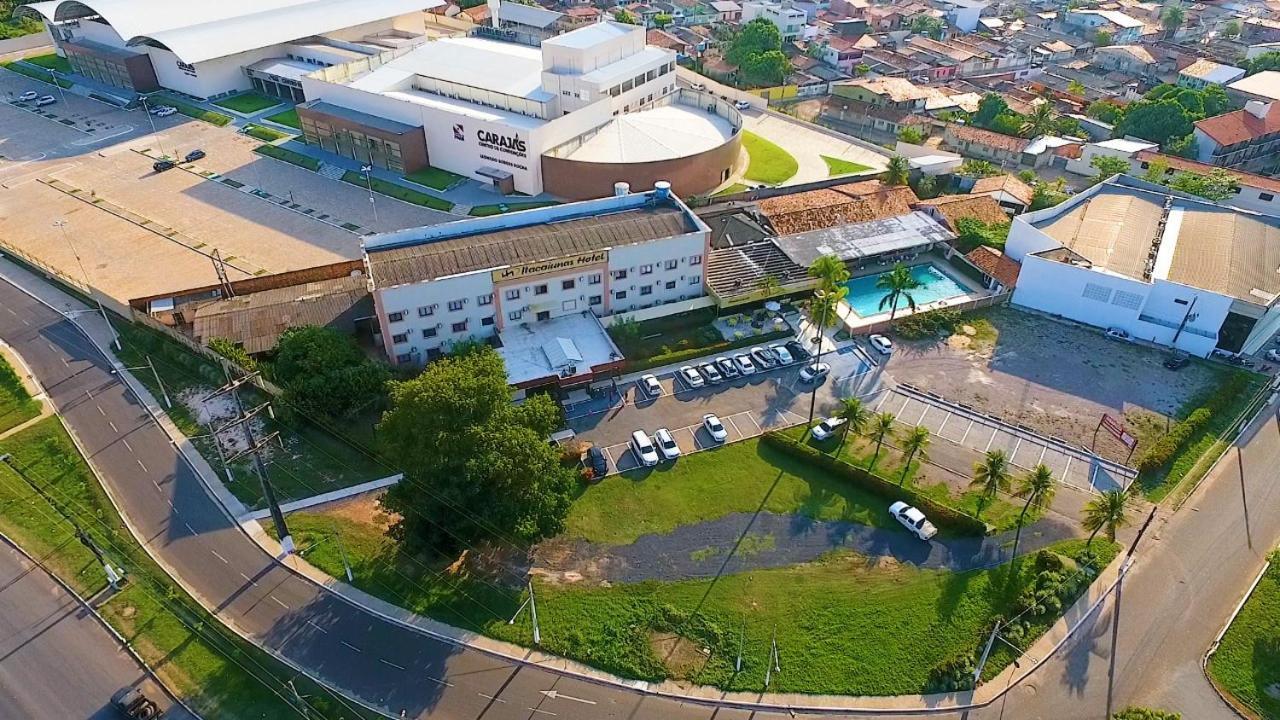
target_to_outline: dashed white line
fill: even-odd
[[[103,417],[106,417],[105,413],[101,407],[99,406],[95,406],[99,412]]]
[[[184,522],[184,525],[190,534],[194,535],[197,533],[196,532],[189,523]]]
[[[446,687],[454,687],[454,684],[441,679],[429,676],[425,676],[426,680],[433,682]]]
[[[241,571],[241,576],[249,583],[253,586],[258,586],[257,582],[253,580],[248,576]]]
[[[557,714],[553,712],[536,708],[530,707],[526,708],[534,713],[549,715],[552,716],[557,716]]]
[[[398,669],[402,671],[406,669],[405,667],[381,658],[379,658],[379,662],[384,664]]]
[[[90,399],[94,399],[90,391],[86,389],[85,392],[86,396]]]
[[[291,608],[289,606],[278,599],[273,595],[268,597],[278,605],[287,610]]]
[[[113,422],[109,421],[108,422],[108,423],[111,428],[113,432],[117,433],[119,432],[117,427],[115,426]]]
[[[134,459],[143,471],[145,473],[149,472],[149,471],[145,465],[144,465],[140,459]]]
[[[340,643],[346,646],[352,650],[358,653],[363,652],[359,648],[345,641],[340,641]]]
[[[483,693],[476,693],[482,697],[495,702],[504,704],[507,702],[501,699],[494,696]]]
[[[134,451],[130,444],[129,444],[127,440],[122,439],[122,443],[131,453],[134,452]]]
[[[211,550],[212,554],[225,564],[229,564],[229,562],[226,558],[221,555],[216,551]]]
[[[158,492],[163,492],[163,490],[159,483],[153,479],[152,483],[156,488]]]

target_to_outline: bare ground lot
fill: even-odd
[[[896,340],[898,347],[888,366],[891,374],[898,380],[1076,444],[1089,447],[1102,413],[1123,417],[1142,443],[1151,439],[1186,402],[1211,390],[1221,379],[1224,370],[1197,361],[1177,372],[1162,368],[1160,351],[1126,342],[1108,340],[1097,330],[1068,324],[1006,306],[975,315],[975,322],[990,322],[975,342]],[[1108,459],[1123,461],[1128,451],[1104,432],[1098,434],[1097,452]]]

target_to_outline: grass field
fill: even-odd
[[[510,203],[483,205],[473,206],[469,212],[470,216],[481,217],[496,215],[505,213],[551,206],[559,204],[557,201],[533,201],[521,203]]]
[[[733,183],[713,195],[713,197],[717,197],[726,195],[730,195],[746,191],[749,188],[745,185],[740,183]]]
[[[869,166],[854,162],[822,155],[822,158],[828,168],[830,177],[835,177],[845,175],[867,172],[873,169]]]
[[[254,152],[302,167],[312,171],[318,171],[320,163],[317,159],[288,149],[268,144],[255,147]]]
[[[463,176],[444,170],[432,167],[428,167],[404,176],[406,180],[440,191],[445,190],[463,180]]]
[[[49,84],[54,84],[54,78],[47,70],[35,67],[31,67],[15,61],[7,61],[5,62],[0,62],[0,66],[19,74]],[[69,88],[74,84],[63,78],[57,78],[56,84],[64,88]]]
[[[678,462],[643,471],[635,471],[609,477],[585,490],[570,509],[565,535],[608,544],[626,544],[647,533],[665,533],[682,526],[738,512],[752,512],[758,508],[775,513],[793,513],[822,520],[845,520],[872,526],[900,529],[885,510],[886,503],[878,496],[854,486],[829,473],[760,443],[756,438],[687,456]]]
[[[168,94],[150,95],[147,103],[151,108],[160,105],[168,105],[173,107],[181,114],[221,127],[228,124],[233,120],[231,116],[202,108]]]
[[[281,100],[264,96],[253,92],[248,92],[231,96],[214,101],[213,104],[242,114],[251,114],[281,104]]]
[[[289,108],[288,110],[265,117],[264,120],[294,128],[300,131],[301,127],[299,118],[295,108]]]
[[[749,156],[749,165],[744,175],[746,179],[773,185],[781,184],[793,176],[798,172],[799,166],[795,158],[779,146],[760,136],[748,131],[742,131],[742,143]]]
[[[51,502],[36,494],[26,482],[8,467],[0,464],[0,529],[85,597],[105,587],[105,576],[88,549],[75,540],[72,525],[64,517],[73,517],[116,564],[127,569],[129,580],[123,590],[97,606],[100,613],[129,640],[134,649],[156,669],[161,679],[203,716],[241,720],[294,717],[301,713],[282,698],[293,696],[286,683],[291,679],[319,717],[355,716],[325,691],[239,638],[216,622],[157,567],[134,541],[93,476],[76,451],[57,417],[52,417],[0,442],[0,452],[11,453],[25,474],[42,487]]]
[[[30,396],[14,368],[0,355],[0,434],[38,416],[41,410],[41,404]]]
[[[1272,564],[1224,636],[1209,665],[1210,673],[1214,681],[1236,699],[1267,720],[1280,720],[1280,551],[1271,554]]]
[[[69,61],[55,53],[44,54],[46,55],[30,56],[22,59],[26,62],[47,69],[63,73],[72,73],[74,70]]]
[[[264,126],[250,124],[245,126],[244,131],[245,134],[268,143],[291,136],[287,134]]]
[[[453,208],[453,203],[403,186],[374,177],[369,182],[361,172],[347,171],[342,178],[344,182],[364,188],[372,187],[372,191],[414,204],[446,212]]]

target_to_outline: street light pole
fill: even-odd
[[[83,277],[86,289],[93,298],[112,336],[114,345],[118,351],[122,350],[120,339],[111,323],[103,305],[92,288],[90,280],[77,249],[70,236],[65,229],[67,221],[63,220],[53,221],[53,225],[59,228],[64,239],[73,253]]]
[[[152,131],[152,135],[158,134],[154,121],[154,118],[148,105],[148,98],[145,96],[140,96],[144,111],[148,118]]]
[[[821,305],[815,305],[820,314],[816,340],[818,346],[813,365],[815,369],[820,365],[823,351],[823,334],[825,327],[825,322],[828,311],[825,305],[828,294],[821,290],[815,290],[815,298]],[[816,405],[816,394],[819,384],[818,379],[815,378],[813,388],[811,392],[811,400],[808,417],[808,425],[812,426]],[[834,313],[834,308],[830,311]]]
[[[58,90],[61,101],[65,104],[66,100],[65,96],[65,92],[60,81],[57,70],[49,69],[48,71],[54,82],[53,83]]]
[[[375,224],[379,223],[375,199],[371,184],[371,175],[373,168],[373,164],[366,164],[361,166],[361,172],[365,175],[366,179],[371,207]]]

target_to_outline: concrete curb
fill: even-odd
[[[1271,561],[1266,561],[1248,589],[1237,604],[1202,657],[1200,665],[1202,673],[1220,700],[1230,708],[1233,713],[1244,720],[1253,720],[1258,716],[1220,687],[1209,672],[1208,665],[1219,646],[1221,641],[1271,566]]]

